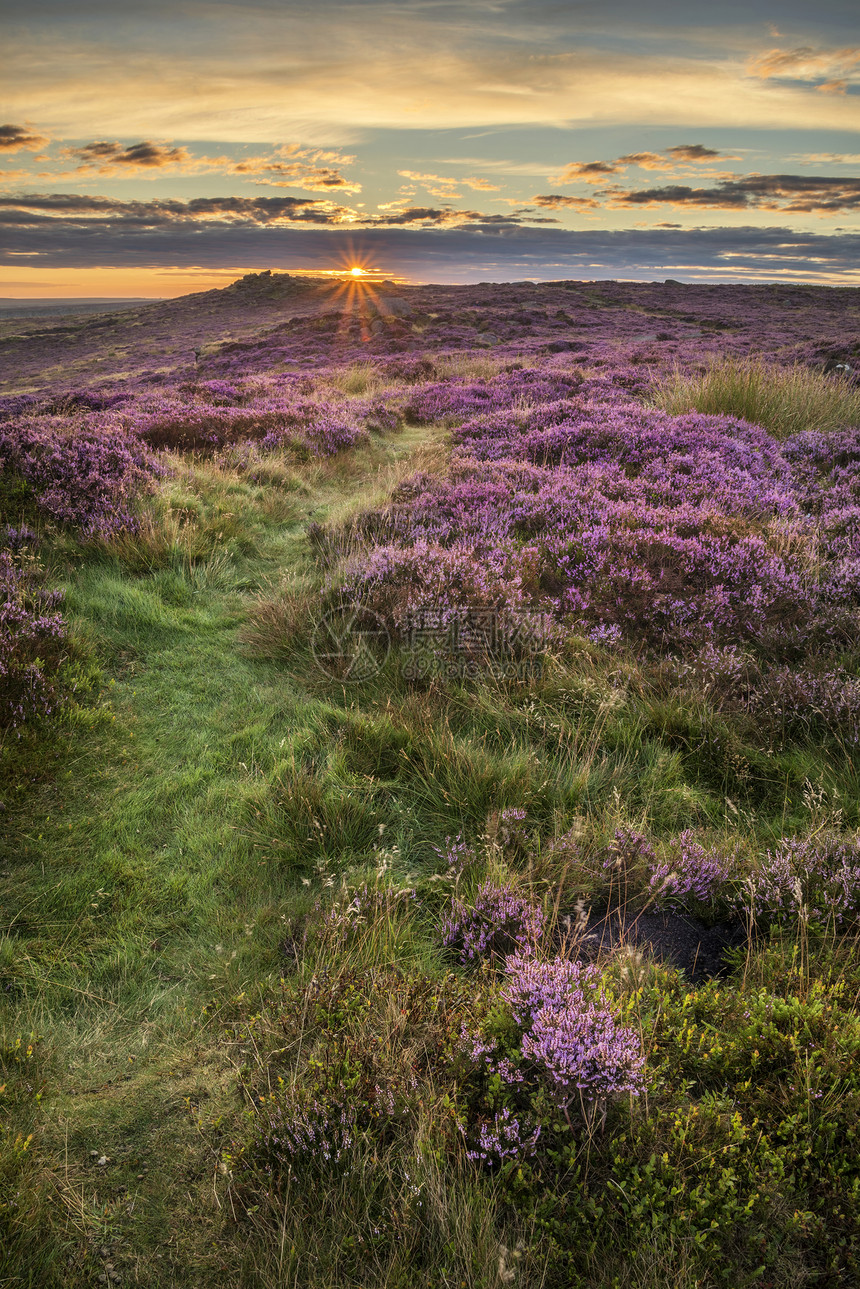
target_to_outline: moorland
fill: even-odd
[[[0,343],[0,1284],[450,1289],[851,1285],[860,1277],[860,386],[860,292],[847,288],[567,281],[439,287],[260,274],[221,290],[119,310],[2,318]]]

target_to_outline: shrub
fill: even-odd
[[[134,527],[136,499],[163,470],[144,445],[111,420],[99,419],[70,424],[49,416],[9,422],[0,427],[0,473],[16,474],[28,484],[38,507],[51,517],[76,529],[86,537],[105,537],[120,530]]]
[[[508,886],[497,886],[488,881],[480,885],[471,908],[458,898],[452,899],[450,909],[440,928],[441,944],[455,950],[464,964],[485,956],[501,958],[517,950],[526,954],[533,952],[544,930],[544,913]]]
[[[58,698],[56,673],[64,654],[63,648],[67,630],[65,621],[59,609],[63,599],[62,591],[46,591],[39,587],[32,570],[17,563],[10,551],[0,549],[0,727],[13,728],[35,718],[48,716],[54,711]]]

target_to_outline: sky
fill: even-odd
[[[0,297],[166,297],[223,285],[249,271],[333,271],[358,265],[387,277],[436,282],[584,279],[805,282],[860,285],[860,44],[856,0],[747,0],[743,3],[520,0],[136,0],[133,8],[113,0],[4,0],[5,71],[0,86]]]

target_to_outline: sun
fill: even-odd
[[[357,278],[368,276],[367,270],[357,265],[350,268],[349,271],[350,276]]]

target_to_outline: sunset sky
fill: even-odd
[[[860,57],[856,0],[747,0],[743,3],[543,3],[539,0],[400,0],[395,4],[366,0],[170,0],[137,0],[133,8],[113,0],[8,0],[4,7],[5,68],[0,107],[0,296],[169,296],[220,285],[251,269],[320,270],[361,263],[391,276],[435,282],[576,278],[796,281],[860,284]]]

